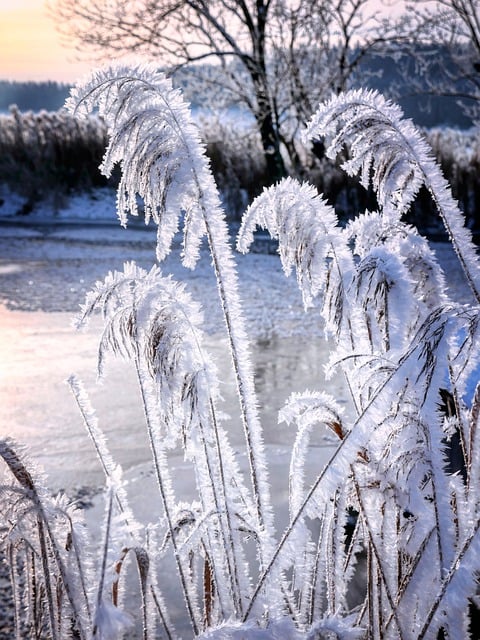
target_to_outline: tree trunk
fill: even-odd
[[[270,109],[256,115],[256,120],[260,131],[263,149],[265,158],[269,184],[273,184],[285,177],[287,173],[283,158],[280,149],[280,142],[278,133],[274,124],[272,114]]]
[[[249,68],[255,92],[257,105],[255,117],[260,134],[262,143],[268,176],[268,185],[276,183],[287,175],[286,169],[280,149],[280,135],[269,95],[265,69],[260,66],[260,71],[257,66]]]
[[[286,176],[287,172],[280,149],[280,133],[273,109],[267,76],[265,50],[265,42],[266,26],[268,18],[268,7],[269,3],[264,0],[256,0],[256,18],[257,22],[256,29],[251,30],[253,57],[246,63],[252,79],[256,96],[257,110],[255,114],[256,121],[260,132],[268,176],[268,184],[274,184]]]

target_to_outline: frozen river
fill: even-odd
[[[155,234],[143,228],[126,231],[113,225],[39,225],[34,227],[4,226],[0,228],[0,433],[27,445],[32,458],[43,466],[53,489],[102,484],[102,473],[84,429],[80,415],[65,381],[71,373],[77,374],[85,383],[114,457],[127,471],[139,468],[150,457],[143,427],[143,416],[134,375],[128,364],[113,359],[109,361],[106,378],[101,385],[96,382],[96,352],[101,322],[95,320],[86,332],[76,332],[70,322],[91,285],[111,269],[121,269],[124,260],[134,259],[147,269],[152,264]],[[325,387],[322,369],[327,353],[315,311],[305,316],[294,278],[284,278],[277,256],[253,254],[239,257],[239,269],[246,315],[250,332],[260,411],[269,459],[287,464],[294,436],[293,428],[277,423],[277,413],[291,392]],[[232,416],[229,427],[233,443],[240,449],[243,442],[242,430],[234,410],[233,382],[229,377],[226,345],[221,334],[221,321],[208,255],[204,256],[194,273],[180,267],[179,251],[175,249],[162,268],[179,279],[186,279],[193,296],[202,301],[205,311],[208,347],[219,367],[225,401],[223,409]],[[316,464],[332,451],[320,435],[314,442]],[[340,381],[329,381],[328,390],[342,402],[348,402]]]
[[[97,317],[84,333],[73,330],[72,319],[91,286],[113,269],[122,269],[123,261],[132,259],[147,269],[153,264],[155,233],[141,228],[125,230],[111,224],[57,225],[40,223],[33,225],[0,225],[0,437],[9,436],[27,446],[30,458],[44,469],[51,490],[65,489],[72,496],[88,496],[105,482],[74,399],[65,381],[74,372],[85,384],[114,458],[124,469],[132,509],[141,523],[156,522],[159,503],[149,465],[150,455],[145,433],[143,413],[135,377],[128,364],[112,358],[108,362],[105,380],[99,385],[96,379],[96,355],[101,323]],[[327,352],[316,312],[305,315],[294,278],[285,279],[277,256],[254,254],[239,258],[239,272],[250,337],[261,421],[263,425],[277,527],[283,528],[288,517],[288,469],[295,431],[285,424],[278,424],[277,415],[290,393],[324,385],[322,369]],[[222,382],[223,410],[232,416],[227,425],[240,467],[248,467],[243,444],[243,430],[239,422],[222,325],[210,261],[206,251],[194,273],[181,268],[178,247],[161,268],[186,283],[193,296],[203,304],[206,322],[206,346],[216,360]],[[192,499],[191,474],[180,454],[170,458],[178,499]],[[312,442],[310,461],[311,474],[327,461],[333,449],[320,431]],[[171,585],[167,590],[170,614],[179,632],[189,633],[179,594]],[[94,540],[104,516],[103,499],[98,495],[84,513]],[[347,399],[338,381],[329,382],[329,391],[345,404]],[[129,638],[141,637],[132,630]],[[135,613],[134,599],[129,608]],[[136,594],[136,583],[129,591]]]
[[[111,269],[121,269],[125,260],[136,260],[139,265],[148,268],[153,264],[155,231],[144,227],[123,229],[113,224],[94,222],[82,225],[42,223],[0,226],[0,432],[28,445],[32,458],[45,467],[52,488],[97,484],[102,478],[76,406],[65,381],[72,372],[85,382],[115,458],[127,470],[141,465],[149,456],[144,436],[142,411],[133,374],[128,365],[118,360],[110,360],[105,381],[100,386],[96,381],[96,353],[100,324],[95,320],[86,332],[76,332],[70,324],[88,289]],[[245,313],[251,340],[260,410],[269,458],[283,459],[288,457],[294,435],[291,428],[277,422],[277,412],[292,391],[321,388],[327,390],[343,404],[348,402],[341,380],[324,381],[323,370],[328,348],[323,339],[317,311],[304,312],[294,277],[284,278],[277,255],[260,254],[238,255],[238,268]],[[228,411],[234,400],[224,340],[221,334],[222,323],[210,261],[206,250],[194,272],[181,267],[178,247],[163,264],[162,269],[179,280],[185,280],[194,298],[202,302],[205,312],[208,348],[215,357],[224,385],[225,411],[231,415],[230,430],[234,444],[241,445],[242,431],[234,412]],[[462,278],[448,245],[435,245],[439,259],[447,268],[452,290],[457,298],[463,290]],[[328,456],[331,450],[322,439],[317,438],[315,458]]]

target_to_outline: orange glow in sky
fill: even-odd
[[[87,71],[92,65],[75,62],[75,52],[62,46],[52,19],[47,13],[44,0],[0,0],[0,79],[5,80],[33,81],[54,80],[61,82],[73,82]]]
[[[37,81],[50,80],[72,83],[93,67],[92,63],[75,61],[75,51],[63,46],[52,19],[48,14],[45,5],[45,0],[0,0],[0,80]],[[372,0],[385,10],[385,5],[389,5],[388,13],[396,13],[397,8],[403,4],[403,0]]]

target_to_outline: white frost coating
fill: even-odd
[[[346,92],[321,105],[310,121],[304,133],[304,141],[325,137],[328,145],[327,151],[328,157],[335,158],[345,144],[349,147],[352,158],[342,164],[345,171],[351,175],[359,174],[365,188],[371,183],[376,192],[378,201],[385,214],[401,216],[407,210],[421,186],[425,185],[434,200],[476,300],[480,302],[480,265],[470,232],[464,225],[463,217],[447,183],[433,158],[428,145],[410,120],[404,119],[402,110],[377,92],[359,89]]]
[[[97,108],[108,126],[109,142],[101,167],[103,173],[109,177],[116,163],[121,166],[122,174],[117,193],[117,212],[122,225],[127,225],[128,214],[139,215],[137,195],[143,200],[146,225],[151,218],[158,225],[157,256],[160,261],[169,253],[173,237],[178,230],[180,217],[185,210],[185,237],[189,239],[185,246],[185,262],[191,266],[195,265],[201,239],[205,232],[202,216],[198,211],[198,203],[207,191],[219,202],[217,190],[207,163],[203,145],[199,138],[197,126],[193,122],[188,105],[163,72],[158,71],[158,65],[139,63],[132,65],[112,65],[96,71],[72,89],[66,105],[73,114],[86,115]]]
[[[43,592],[42,610],[35,620],[55,640],[64,632],[63,617],[76,626],[79,639],[87,640],[91,621],[90,588],[95,579],[88,557],[86,533],[82,516],[63,494],[53,499],[47,490],[42,476],[30,462],[21,447],[9,438],[0,438],[0,461],[11,474],[15,482],[3,475],[0,485],[0,513],[5,526],[0,540],[5,558],[9,563],[12,593],[15,609],[15,616],[19,616],[23,607],[33,608],[31,601],[26,600],[25,587],[34,592]],[[25,547],[30,555],[32,550],[38,552],[34,572],[29,571],[23,562]],[[62,592],[62,602],[58,602],[56,596],[57,590]],[[68,534],[68,544],[65,544],[65,534]]]
[[[128,213],[137,214],[137,194],[144,200],[146,221],[152,217],[158,225],[157,256],[160,261],[169,253],[172,240],[178,228],[180,214],[185,212],[183,263],[192,268],[198,259],[201,238],[206,235],[209,243],[229,339],[236,378],[257,506],[258,530],[264,532],[261,536],[263,555],[271,555],[273,524],[262,432],[259,420],[247,337],[238,291],[236,272],[223,209],[205,154],[205,149],[187,106],[156,64],[111,65],[93,74],[72,90],[67,106],[74,113],[89,113],[96,107],[107,122],[110,140],[102,167],[108,176],[116,162],[121,164],[122,176],[118,191],[118,213],[122,224],[126,224]]]
[[[133,620],[127,613],[115,606],[107,600],[102,600],[97,608],[94,622],[96,631],[95,638],[102,640],[115,640],[121,635],[127,632],[133,625]]]
[[[359,173],[366,187],[372,178],[381,210],[363,215],[344,228],[314,188],[288,179],[265,191],[247,211],[238,245],[245,251],[257,226],[266,227],[277,240],[285,273],[295,269],[305,306],[318,306],[309,315],[321,318],[333,343],[330,366],[344,375],[352,404],[342,414],[333,399],[320,391],[293,395],[279,417],[297,425],[290,466],[289,493],[279,505],[278,521],[288,519],[278,546],[274,547],[268,480],[235,265],[219,197],[185,104],[154,65],[109,68],[89,79],[75,97],[79,109],[99,104],[110,129],[111,140],[104,163],[105,172],[119,161],[124,172],[118,202],[123,223],[136,208],[139,194],[158,226],[158,256],[167,256],[182,214],[184,221],[183,263],[195,267],[201,238],[206,235],[218,288],[244,422],[251,483],[245,483],[218,409],[219,383],[215,367],[203,349],[202,312],[183,287],[155,267],[147,272],[128,262],[123,271],[110,273],[88,296],[78,323],[82,327],[97,308],[104,314],[104,330],[100,339],[99,368],[110,351],[132,360],[138,378],[162,516],[139,542],[114,516],[115,499],[125,519],[119,471],[111,459],[84,390],[75,378],[69,380],[104,467],[110,489],[95,618],[92,606],[82,638],[121,633],[116,610],[102,609],[109,590],[109,566],[115,565],[118,576],[126,556],[135,555],[140,573],[145,636],[155,635],[158,621],[171,639],[177,635],[159,608],[169,604],[155,591],[163,579],[161,567],[170,551],[184,600],[183,619],[195,637],[286,639],[382,637],[386,640],[467,636],[469,602],[476,590],[479,518],[478,468],[480,409],[478,352],[480,341],[478,306],[453,304],[447,296],[444,277],[426,241],[400,219],[424,183],[442,212],[475,297],[478,267],[451,201],[413,125],[403,121],[401,111],[371,92],[351,92],[332,100],[317,112],[314,128],[331,136],[330,154],[350,144],[347,172]],[[0,449],[20,487],[0,486],[1,497],[8,494],[6,521],[14,523],[8,552],[17,552],[22,533],[39,534],[52,637],[57,640],[54,595],[48,570],[65,551],[41,536],[64,509],[60,500],[41,512],[31,480],[5,442]],[[338,447],[323,469],[317,461],[312,429],[321,421],[338,437]],[[169,461],[178,454],[184,455],[179,468],[188,475],[177,484]],[[358,594],[353,592],[357,568],[362,584]],[[350,604],[350,596],[358,595],[359,607]],[[36,502],[23,507],[32,492]],[[148,564],[157,565],[148,579]]]
[[[403,121],[401,111],[376,93],[359,91],[344,94],[323,105],[313,117],[306,138],[326,135],[331,158],[348,144],[351,158],[343,167],[350,174],[359,173],[366,188],[372,181],[381,211],[360,216],[343,231],[339,229],[334,215],[311,187],[288,179],[264,191],[247,210],[237,246],[246,252],[257,226],[265,228],[279,241],[279,253],[287,276],[294,266],[306,307],[318,295],[327,328],[337,344],[329,363],[344,372],[355,410],[337,423],[340,446],[306,493],[303,489],[303,470],[310,424],[305,407],[314,401],[312,395],[299,396],[283,413],[288,418],[298,417],[299,430],[291,463],[290,521],[269,565],[261,576],[252,601],[256,601],[274,568],[287,569],[289,557],[295,557],[292,582],[311,584],[302,593],[301,620],[313,620],[319,600],[317,578],[326,582],[329,612],[344,605],[345,586],[352,574],[342,556],[342,534],[347,506],[353,504],[370,549],[370,596],[389,611],[379,635],[386,638],[418,637],[430,607],[435,608],[435,589],[441,590],[447,570],[454,571],[455,558],[471,526],[474,490],[466,490],[460,474],[472,477],[473,449],[478,450],[478,393],[473,401],[474,427],[469,426],[472,416],[461,400],[471,403],[478,372],[474,350],[478,348],[478,315],[475,308],[452,305],[447,295],[446,280],[427,242],[401,220],[422,184],[426,186],[439,209],[475,299],[478,303],[479,263],[459,210],[413,123]],[[474,593],[471,580],[451,613],[432,614],[423,632],[434,638],[443,624],[445,631],[460,638],[465,628],[468,595]],[[308,572],[315,558],[306,521],[317,514],[321,523],[315,572]],[[440,399],[447,398],[445,407],[440,406]]]
[[[289,490],[290,508],[291,518],[296,513],[303,499],[305,490],[304,479],[305,459],[309,449],[311,432],[316,425],[325,424],[335,433],[340,441],[343,437],[343,432],[341,416],[343,412],[343,408],[337,405],[333,397],[325,393],[305,391],[304,393],[293,393],[279,413],[278,422],[284,421],[288,424],[295,423],[297,427],[297,434],[291,457]]]
[[[313,186],[299,183],[291,178],[286,178],[278,184],[267,189],[253,201],[245,213],[236,245],[240,251],[246,252],[254,239],[253,233],[257,226],[268,230],[272,237],[279,240],[279,251],[283,268],[287,276],[291,273],[292,268],[296,267],[298,284],[302,292],[305,308],[311,306],[315,297],[324,289],[328,274],[324,264],[328,260],[332,260],[336,268],[347,281],[353,266],[350,253],[347,248],[347,239],[343,229],[339,226],[335,211],[320,196]]]

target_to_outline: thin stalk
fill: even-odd
[[[220,487],[221,498],[225,507],[221,509],[218,501],[217,488],[215,482],[212,482],[212,488],[214,496],[216,509],[220,520],[222,539],[224,547],[235,610],[237,615],[242,615],[242,605],[237,564],[235,560],[235,552],[233,538],[233,531],[229,507],[227,501],[225,487],[225,478],[224,467],[219,438],[218,427],[215,411],[212,399],[210,397],[209,402],[215,440],[215,444],[221,482]],[[204,438],[204,453],[207,460],[208,469],[210,474],[211,464],[209,459],[208,448]],[[227,533],[223,525],[224,519],[224,515],[227,521]],[[213,474],[209,476],[213,479]]]
[[[8,553],[8,563],[12,593],[13,600],[14,604],[13,608],[14,612],[14,625],[16,640],[21,640],[20,635],[20,622],[21,618],[20,613],[20,600],[19,585],[17,585],[17,574],[15,566],[16,564],[16,556],[13,551],[14,547],[12,544],[9,544],[7,549]],[[28,568],[28,552],[25,550],[25,562]]]
[[[148,640],[149,635],[148,632],[148,614],[147,591],[147,582],[149,566],[149,559],[147,553],[142,549],[134,549],[139,577],[142,599],[142,612],[143,634],[143,640]]]
[[[28,586],[29,594],[28,592],[27,612],[36,632],[41,628],[41,616],[39,613],[39,597],[37,593],[38,589],[37,573],[35,555],[34,551],[31,548],[27,556],[28,562]]]
[[[84,425],[94,446],[97,456],[108,484],[112,484],[114,486],[111,482],[111,474],[105,459],[105,455],[98,441],[96,430],[99,430],[98,425],[95,429],[91,423],[84,406],[80,400],[80,393],[77,385],[74,381],[74,376],[71,376],[68,381],[70,388],[84,422]],[[131,536],[134,538],[129,521],[126,514],[126,508],[116,490],[114,488],[114,497],[118,508],[120,512],[124,517],[124,521]],[[86,394],[85,390],[82,391]]]
[[[212,618],[213,604],[215,592],[215,581],[212,574],[210,562],[207,553],[204,562],[203,586],[204,596],[204,629],[208,629],[212,623]]]
[[[432,495],[433,500],[432,501],[435,518],[435,531],[439,557],[440,569],[445,570],[445,560],[446,552],[443,534],[447,528],[442,526],[442,522],[439,511],[439,505],[441,500],[446,503],[445,497],[440,494],[436,481],[439,474],[437,470],[438,465],[433,465],[430,458]],[[433,453],[433,446],[431,436],[430,429],[425,424],[424,433],[428,450]],[[449,519],[450,522],[453,522],[453,513],[448,515],[452,515]],[[436,452],[435,452],[439,458],[441,456]]]
[[[156,608],[167,637],[167,640],[173,640],[173,637],[169,627],[169,625],[166,619],[154,588],[153,589],[153,585],[150,585],[150,591]]]
[[[374,596],[373,591],[375,582],[372,575],[373,571],[373,563],[374,565],[371,543],[371,541],[369,541],[367,553],[367,591],[368,613],[368,621],[369,639],[372,638],[375,617],[374,612]]]
[[[37,519],[37,524],[40,547],[42,566],[45,583],[45,587],[48,606],[48,613],[51,635],[52,633],[52,640],[57,640],[58,637],[54,612],[54,607],[52,590],[50,568],[48,564],[48,552],[45,532],[43,518],[39,513]]]
[[[380,604],[380,600],[382,591],[382,583],[392,613],[395,619],[397,626],[399,640],[403,640],[404,636],[396,608],[395,603],[389,588],[385,572],[383,567],[381,554],[377,548],[366,510],[362,498],[362,493],[352,466],[352,475],[359,505],[363,516],[363,520],[366,524],[371,548],[373,551],[377,566],[377,572],[380,579],[377,586],[379,595],[378,616],[380,617],[378,621],[379,629],[383,632],[383,627],[381,618],[382,614],[382,608]]]
[[[433,535],[434,529],[431,529],[419,548],[412,562],[408,572],[403,575],[401,582],[399,586],[395,600],[395,609],[397,610],[414,574],[416,569],[423,557],[425,550]],[[385,628],[387,630],[394,616],[392,611],[385,624]]]
[[[460,564],[469,550],[470,546],[474,539],[480,528],[480,520],[477,520],[475,526],[470,534],[457,554],[443,582],[441,590],[437,595],[428,613],[423,628],[418,636],[418,640],[422,640],[427,632],[434,616],[443,599],[448,588],[458,569]]]
[[[248,456],[259,529],[264,531],[268,535],[269,547],[272,542],[272,516],[270,492],[268,483],[265,477],[267,466],[263,442],[261,436],[261,427],[256,409],[251,400],[256,398],[248,356],[239,347],[237,334],[246,335],[237,287],[226,286],[223,272],[224,268],[221,264],[218,256],[217,241],[206,214],[204,217],[211,254],[225,322],[227,327],[227,333],[237,385]],[[261,568],[264,566],[266,549],[261,549],[264,536],[260,536]],[[236,278],[236,273],[232,272],[231,276]],[[226,247],[229,244],[225,238]]]
[[[468,454],[466,458],[467,468],[467,496],[468,504],[472,506],[472,510],[476,511],[474,504],[475,497],[477,492],[477,485],[474,481],[472,485],[472,479],[475,480],[478,476],[475,470],[475,453],[478,449],[477,441],[480,436],[479,431],[480,403],[480,384],[477,384],[472,404],[470,422],[468,449]]]
[[[326,517],[326,509],[324,510],[321,521],[319,533],[316,547],[315,560],[312,575],[311,585],[309,587],[309,596],[310,602],[307,622],[310,627],[313,623],[315,614],[315,603],[317,596],[319,573],[319,566],[323,551],[323,541]]]
[[[335,558],[336,553],[334,536],[337,520],[336,501],[337,491],[333,500],[333,501],[328,530],[328,545],[326,550],[327,572],[326,580],[327,584],[327,615],[331,615],[337,610],[336,591]]]
[[[430,182],[425,177],[425,184],[438,210],[451,242],[459,261],[468,284],[472,292],[477,303],[480,303],[480,292],[477,286],[477,282],[469,267],[470,262],[464,253],[453,231],[451,222],[446,211],[447,207],[443,206],[441,199],[437,194]],[[448,205],[454,208],[460,217],[461,214],[452,196],[445,195],[448,201]],[[470,234],[469,230],[464,226],[465,233]],[[470,248],[473,250],[473,244]]]
[[[233,529],[230,511],[227,500],[225,473],[223,456],[216,410],[214,402],[210,391],[208,394],[208,402],[215,444],[215,450],[218,463],[218,469],[220,477],[220,487],[217,488],[216,483],[212,481],[211,486],[215,501],[215,506],[221,525],[221,531],[231,588],[236,614],[241,616],[243,612],[243,607],[241,597],[241,592],[233,536]],[[199,355],[205,368],[206,364],[199,338],[194,326],[190,322],[188,317],[184,316],[186,322],[188,322]],[[204,453],[207,464],[210,479],[214,478],[203,428],[203,424],[200,420],[200,426],[203,438],[204,449]],[[227,530],[226,532],[223,524],[224,520],[223,515],[224,513],[227,521]],[[223,504],[223,509],[220,508],[218,492],[218,488],[220,491],[220,498]]]
[[[235,608],[238,614],[238,595],[235,591],[234,577],[231,568],[229,555],[223,521],[223,510],[219,505],[215,482],[212,482],[210,488],[212,489],[214,504],[214,512],[218,517],[224,553],[228,569],[228,578],[230,581],[230,595],[233,601]],[[209,561],[209,570],[213,578],[212,582],[219,585],[217,591],[220,603],[220,609],[225,617],[225,609],[222,603],[222,598],[223,594],[220,585],[221,583],[218,577],[218,572],[222,570],[217,567],[217,562],[212,551],[212,557]],[[210,479],[214,478],[212,466],[204,431],[200,420],[200,429],[203,446],[203,452],[208,473]],[[204,495],[204,491],[202,491],[202,483],[200,482],[199,492],[201,497],[203,513],[206,513],[208,508],[207,499]],[[217,535],[208,528],[206,533],[209,539],[209,545],[213,552],[214,546],[211,541],[211,537]]]
[[[152,453],[155,472],[158,485],[171,539],[174,552],[174,556],[189,617],[195,635],[199,635],[199,628],[195,617],[194,610],[189,591],[188,592],[187,581],[180,558],[178,547],[175,536],[175,530],[172,519],[168,502],[165,481],[162,473],[160,461],[160,455],[164,456],[164,452],[158,452],[154,436],[145,386],[138,357],[135,357],[135,366],[141,394],[147,428],[147,433]]]
[[[86,586],[84,571],[82,566],[80,550],[77,543],[76,538],[73,532],[74,530],[73,523],[69,515],[65,514],[70,524],[70,529],[75,560],[78,570],[79,577],[86,608],[86,611],[89,619],[91,622],[91,612],[90,605],[87,592],[87,584]]]
[[[204,193],[201,180],[195,168],[195,163],[188,144],[176,114],[171,108],[167,100],[165,104],[176,124],[177,132],[187,155],[191,160],[194,181],[197,189],[215,274],[231,352],[241,409],[243,426],[247,444],[247,450],[260,530],[264,530],[272,542],[273,523],[269,487],[265,476],[267,467],[263,444],[260,434],[261,427],[256,409],[256,395],[251,376],[249,359],[245,349],[241,350],[238,340],[238,335],[246,335],[236,281],[236,273],[233,267],[231,275],[233,286],[226,286],[225,273],[228,268],[227,262],[230,257],[233,263],[225,222],[221,217],[215,221],[216,225],[211,224],[209,209],[204,202]],[[219,248],[222,243],[228,252],[228,260],[221,260]],[[261,546],[265,536],[260,536],[260,546],[262,562],[265,551]],[[215,186],[215,206],[221,207],[217,191]],[[217,227],[221,229],[221,240],[215,233]]]
[[[97,612],[100,607],[102,602],[105,578],[108,552],[108,544],[110,535],[110,531],[113,507],[113,492],[109,491],[109,500],[106,524],[101,567],[100,574],[100,580],[97,592]],[[96,637],[98,628],[95,623],[93,630],[93,638]]]

